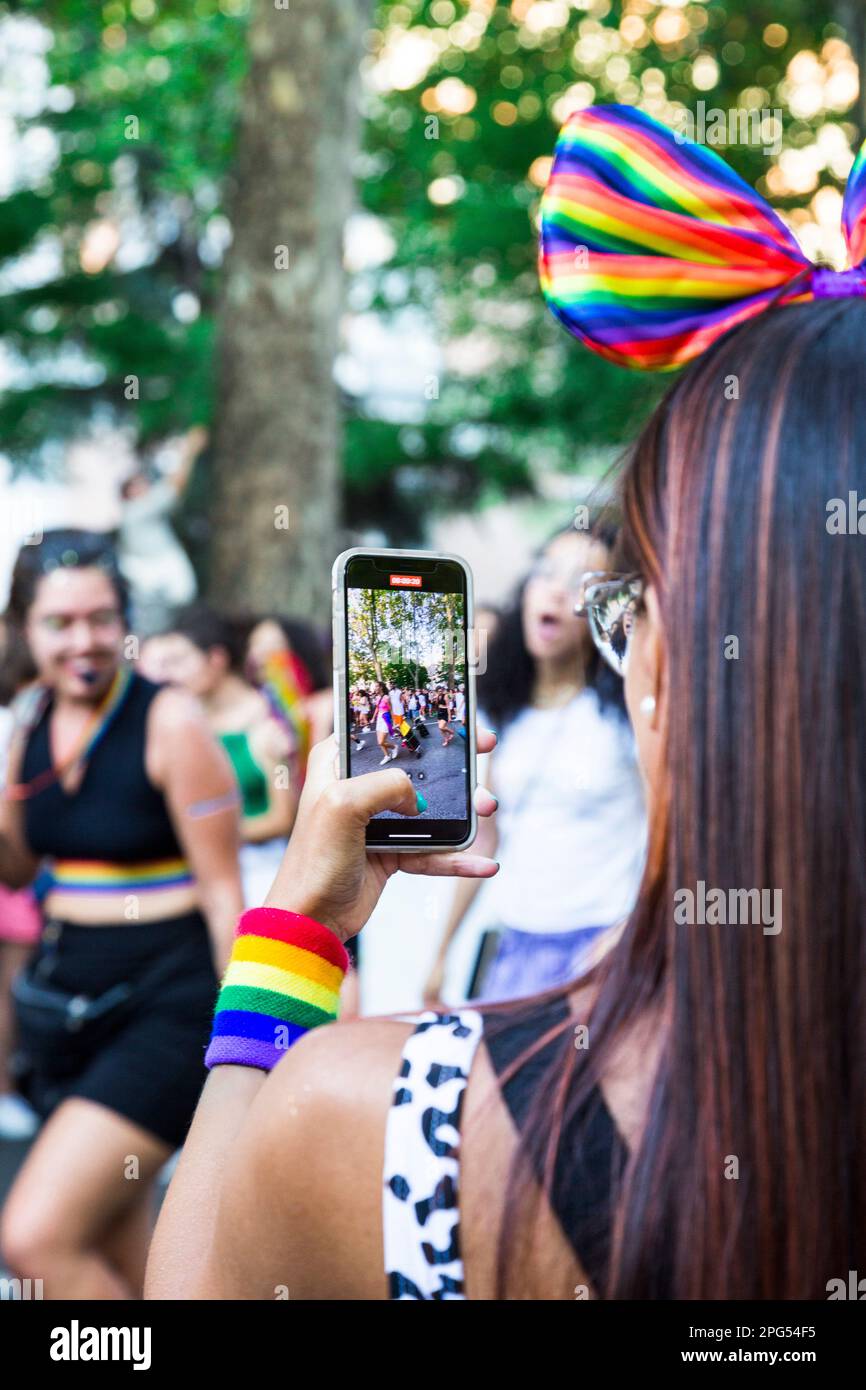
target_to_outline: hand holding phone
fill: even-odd
[[[265,904],[301,913],[329,926],[343,942],[359,933],[374,909],[388,878],[397,871],[426,875],[489,878],[499,870],[494,859],[462,851],[394,853],[393,849],[371,853],[364,837],[368,821],[385,810],[395,808],[412,820],[416,791],[406,775],[389,767],[363,778],[343,779],[338,778],[339,753],[336,735],[315,744],[310,756],[305,783],[291,840]],[[487,817],[496,810],[496,799],[484,788],[476,787],[473,801],[478,815]],[[477,735],[478,750],[488,753],[496,744],[496,735],[484,729]]]

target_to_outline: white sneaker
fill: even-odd
[[[386,754],[380,762],[379,766],[386,764],[390,760],[390,756],[387,752]]]
[[[398,748],[394,748],[391,752],[390,756],[393,761],[398,756],[399,750]]]
[[[13,1093],[3,1093],[0,1097],[0,1138],[7,1140],[26,1140],[35,1136],[40,1124],[39,1117],[29,1104],[21,1097]]]

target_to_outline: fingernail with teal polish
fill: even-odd
[[[417,806],[420,813],[427,809],[427,802],[420,792],[416,792],[416,796]]]

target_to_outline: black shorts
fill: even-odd
[[[62,1055],[53,1063],[36,1054],[35,1041],[20,1027],[11,1064],[16,1087],[44,1120],[64,1100],[75,1096],[99,1102],[175,1148],[183,1143],[207,1074],[204,1064],[219,983],[214,969],[206,924],[199,911],[156,922],[106,926],[83,926],[49,918],[34,957],[35,962],[53,951],[52,936],[56,938],[56,958],[47,983],[60,989],[95,997],[123,981],[134,987],[134,1002],[111,1032],[91,1051],[75,1057],[73,1071]]]

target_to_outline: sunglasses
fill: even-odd
[[[636,618],[642,606],[644,583],[640,573],[616,574],[608,572],[587,572],[582,577],[577,589],[574,610],[575,614],[587,618],[594,643],[600,654],[618,675],[624,676],[627,669],[630,639]]]

